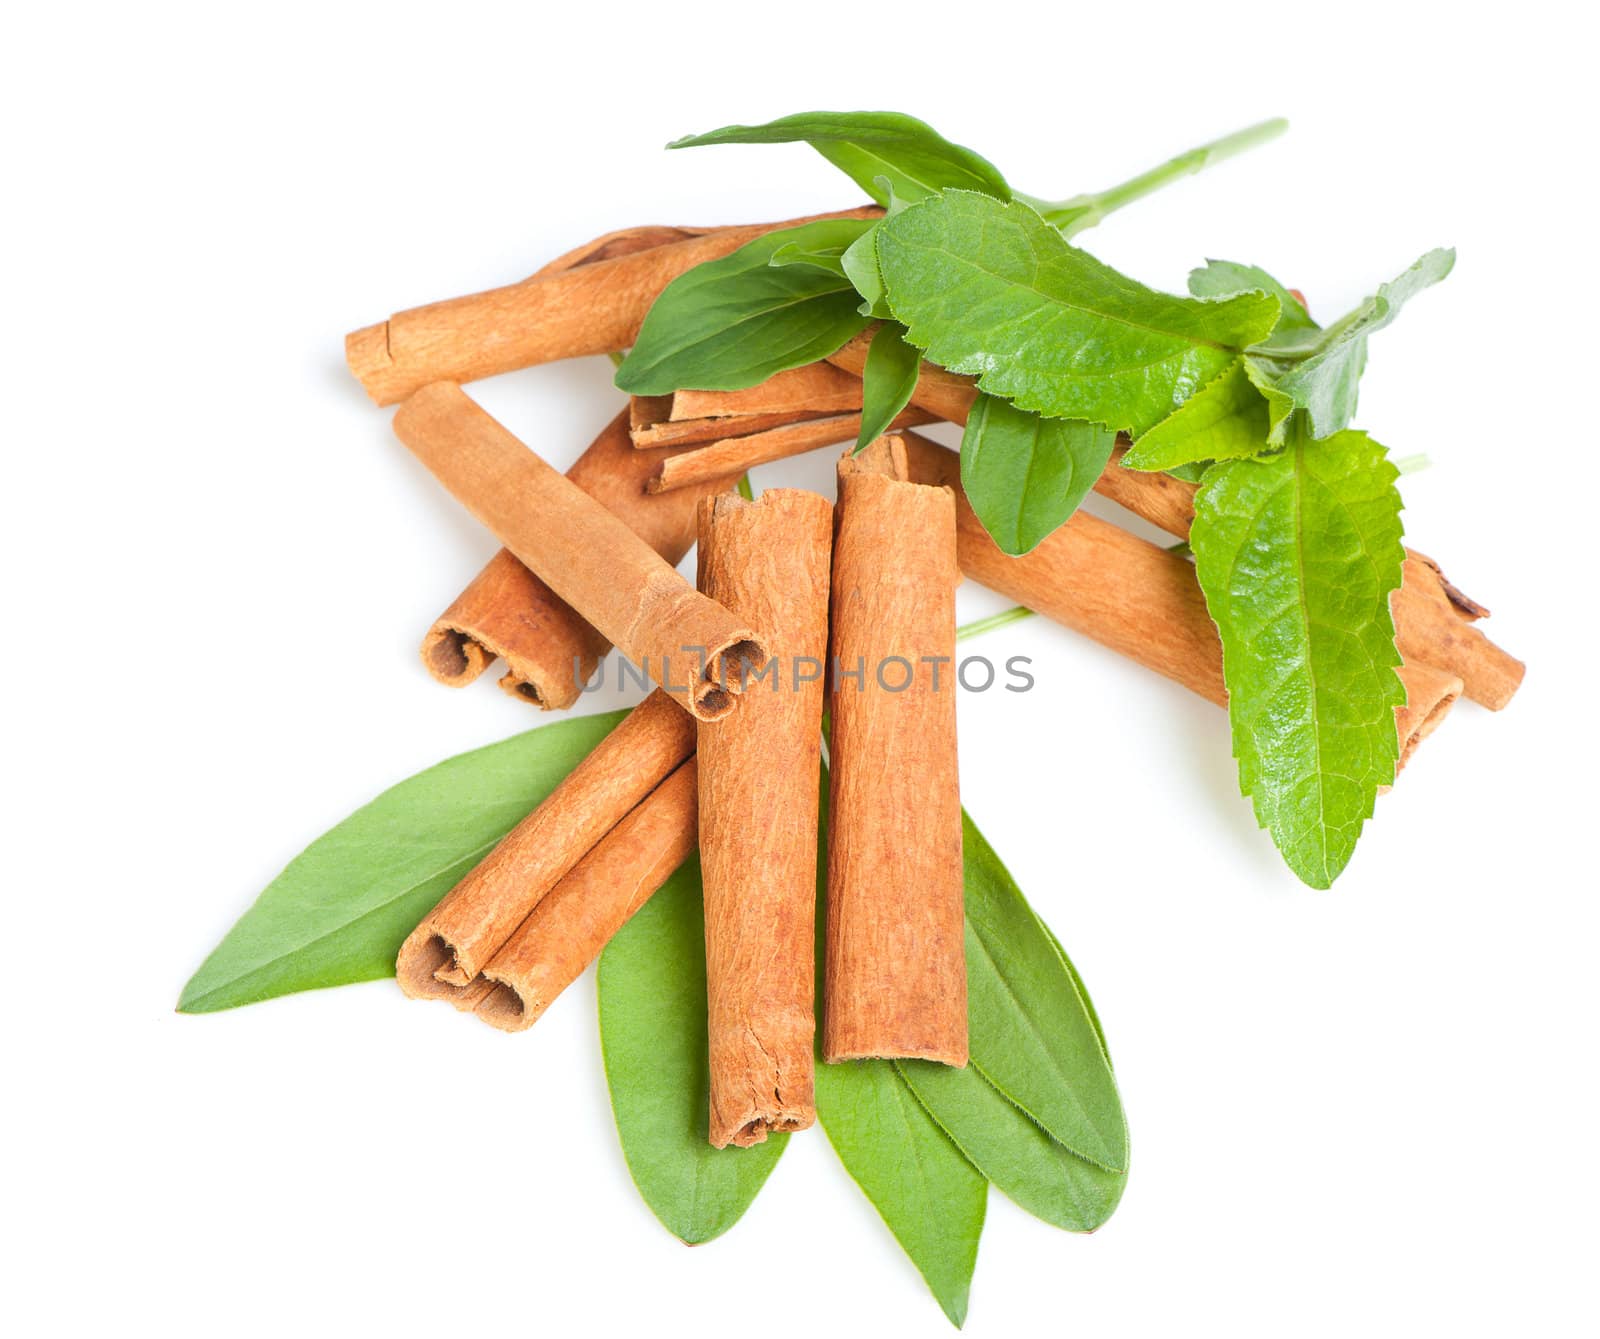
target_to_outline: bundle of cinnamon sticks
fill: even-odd
[[[820,752],[825,706],[831,719],[822,1058],[915,1057],[961,1066],[967,1057],[960,806],[955,755],[954,591],[963,574],[1224,705],[1221,647],[1188,559],[1081,511],[1024,558],[1001,554],[961,495],[957,456],[909,428],[965,420],[975,392],[968,380],[925,366],[910,405],[885,437],[839,460],[837,501],[787,488],[747,500],[733,486],[751,466],[856,439],[868,332],[823,362],[781,373],[754,389],[633,399],[562,476],[474,403],[458,383],[551,360],[628,348],[657,293],[677,275],[786,223],[736,228],[640,227],[595,239],[513,286],[400,313],[347,337],[348,363],[378,404],[400,403],[395,433],[504,546],[426,632],[421,658],[434,678],[460,687],[503,659],[502,688],[547,710],[571,707],[611,646],[657,688],[427,916],[403,945],[396,969],[408,996],[446,1000],[500,1029],[528,1028],[676,867],[698,849],[704,872],[711,1077],[708,1134],[713,1145],[747,1145],[813,1123],[814,933]],[[1403,763],[1463,695],[1497,711],[1515,694],[1524,668],[1475,626],[1487,612],[1452,586],[1432,560],[1411,552],[1393,606],[1407,702],[1395,713]],[[1123,470],[1114,455],[1097,490],[1181,540],[1193,517],[1193,488],[1170,476]],[[698,543],[698,582],[692,587],[674,567]]]

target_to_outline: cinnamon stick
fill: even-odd
[[[657,689],[637,707],[427,915],[402,945],[395,970],[402,990],[410,997],[446,999],[464,1008],[474,1004],[469,992],[482,969],[565,874],[694,751],[695,727],[690,717]]]
[[[862,384],[859,378],[822,361],[775,374],[755,387],[733,391],[681,390],[667,395],[635,398],[632,434],[635,447],[645,447],[715,440],[731,435],[725,419],[740,418],[744,434],[760,431],[789,422],[860,410],[862,402]]]
[[[611,643],[508,551],[502,548],[431,627],[420,646],[423,663],[438,681],[460,687],[476,679],[497,656],[503,659],[507,670],[498,683],[502,690],[549,710],[571,707]],[[670,565],[676,565],[695,541],[695,507],[700,498],[728,485],[726,480],[710,480],[667,498],[653,499],[645,494],[645,481],[659,465],[687,449],[647,455],[633,450],[628,439],[628,410],[613,420],[569,469],[566,477],[624,522]]]
[[[653,495],[689,488],[702,491],[758,465],[804,453],[811,450],[853,440],[860,432],[862,414],[856,413],[808,419],[763,431],[727,437],[696,449],[662,457],[653,474],[645,482],[646,491]],[[925,411],[914,407],[903,412],[891,423],[891,432],[931,422],[932,416]],[[742,418],[715,421],[742,427],[747,420]]]
[[[516,284],[396,313],[387,320],[351,333],[346,340],[346,363],[379,405],[396,404],[427,384],[442,381],[464,382],[557,359],[622,350],[632,343],[651,304],[668,283],[695,265],[726,256],[757,236],[810,219],[707,230],[684,229],[684,238],[581,264],[570,264],[570,252],[559,271],[548,270]],[[881,211],[868,208],[815,217],[875,218]]]
[[[1467,697],[1495,711],[1507,705],[1522,680],[1526,667],[1470,625],[1488,612],[1446,582],[1436,563],[1410,550],[1404,574],[1405,584],[1391,606],[1397,611],[1397,644],[1404,657],[1425,660],[1461,679]],[[1178,538],[1186,540],[1193,520],[1196,486],[1162,473],[1129,470],[1119,465],[1128,445],[1123,438],[1095,485],[1095,490]],[[964,424],[977,392],[974,380],[924,363],[912,402],[949,421]],[[864,368],[871,329],[844,346],[827,361],[858,375]],[[1399,619],[1400,608],[1410,609],[1410,617]]]
[[[820,750],[833,509],[826,499],[807,491],[767,490],[753,503],[731,493],[703,500],[699,506],[699,585],[703,591],[764,632],[775,672],[771,686],[753,684],[733,718],[700,731],[698,741],[700,841],[704,891],[709,1025],[710,1102],[709,1141],[715,1147],[763,1142],[771,1131],[799,1130],[813,1124],[814,938]]]
[[[888,436],[840,462],[832,588],[830,707],[832,716],[824,1032],[824,1058],[831,1062],[868,1057],[924,1058],[964,1066],[967,1056],[961,821],[955,739],[954,593],[957,582],[954,496],[949,489],[908,482],[905,445]]]
[[[414,394],[394,417],[394,431],[442,483],[533,572],[698,719],[715,720],[732,711],[740,684],[723,673],[723,662],[763,664],[766,657],[757,634],[716,603],[697,592],[645,542],[611,512],[538,457],[452,383],[436,383]]]
[[[692,756],[681,763],[590,849],[545,897],[483,968],[483,984],[473,992],[472,1007],[478,1018],[508,1032],[531,1028],[556,997],[581,974],[623,925],[694,851],[696,825],[696,761]]]
[[[908,432],[904,437],[912,477],[929,484],[943,484],[957,492],[957,549],[961,571],[971,578],[1157,672],[1223,707],[1227,702],[1220,642],[1190,562],[1081,509],[1026,556],[1009,557],[996,546],[959,489],[959,456],[926,438]],[[1407,690],[1407,705],[1396,710],[1401,765],[1443,718],[1462,691],[1462,682],[1452,671],[1407,654],[1398,672]]]

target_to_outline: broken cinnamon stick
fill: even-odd
[[[813,492],[769,489],[752,503],[732,493],[706,499],[699,507],[699,587],[764,633],[771,654],[771,685],[752,684],[738,714],[698,734],[700,845],[704,887],[709,1025],[710,1143],[716,1147],[762,1143],[770,1132],[804,1129],[814,1123],[814,933],[820,753],[833,507]]]
[[[824,1058],[830,1062],[869,1057],[925,1058],[961,1067],[968,1060],[961,825],[955,734],[954,595],[957,582],[954,496],[949,489],[908,482],[905,446],[898,437],[887,437],[840,461],[832,585],[830,706],[832,719],[824,1028]]]
[[[701,491],[759,465],[851,440],[860,432],[862,414],[857,413],[808,419],[763,431],[727,437],[695,450],[679,452],[663,458],[645,483],[646,491],[653,495],[689,488]],[[914,407],[903,412],[891,423],[891,432],[931,422],[932,416],[925,411]],[[733,425],[744,425],[745,418],[721,421]]]
[[[346,363],[379,405],[396,404],[427,384],[442,381],[464,382],[563,358],[618,351],[631,345],[651,304],[668,283],[695,265],[727,255],[760,235],[810,219],[709,230],[684,229],[690,236],[584,264],[570,264],[570,253],[555,264],[569,263],[516,284],[396,313],[386,321],[352,332],[346,339]],[[833,218],[871,218],[882,212],[872,208],[815,216]]]
[[[714,440],[731,435],[722,419],[737,418],[745,420],[744,432],[751,433],[802,419],[859,411],[863,400],[860,378],[822,361],[775,374],[755,387],[733,391],[681,390],[668,395],[634,398],[633,445],[645,447]]]
[[[764,663],[766,656],[757,634],[716,603],[697,592],[642,539],[610,511],[540,459],[453,383],[436,383],[414,394],[394,417],[394,431],[442,483],[538,577],[698,719],[716,720],[733,710],[740,684],[724,675],[723,664]]]
[[[556,998],[587,966],[626,922],[694,851],[696,826],[696,762],[692,756],[680,764],[593,846],[543,899],[483,968],[483,984],[473,992],[472,1007],[478,1018],[508,1032],[530,1028]]]
[[[657,689],[642,702],[425,917],[400,948],[395,971],[402,990],[410,997],[446,999],[462,1007],[472,1007],[467,993],[483,968],[564,875],[695,750],[695,726],[689,715]]]
[[[1463,680],[1465,696],[1495,711],[1507,706],[1525,674],[1524,664],[1503,650],[1470,624],[1488,612],[1446,582],[1436,563],[1408,549],[1408,560],[1402,589],[1391,607],[1411,609],[1411,617],[1397,621],[1397,644],[1404,656],[1429,662]],[[1095,490],[1179,539],[1187,540],[1194,515],[1195,486],[1164,473],[1128,470],[1119,464],[1128,447],[1123,438],[1095,485]],[[924,363],[911,401],[949,421],[964,424],[977,392],[974,380]],[[871,329],[828,358],[830,363],[857,374],[864,370]]]
[[[959,490],[959,456],[927,438],[911,433],[903,434],[912,478],[949,487],[956,493],[957,551],[963,574],[1157,672],[1223,707],[1227,702],[1220,641],[1190,562],[1109,522],[1080,510],[1028,554],[1013,558],[999,550]],[[1462,691],[1461,680],[1450,671],[1408,654],[1398,672],[1407,690],[1407,705],[1396,710],[1401,765],[1443,718]]]
[[[506,671],[498,684],[503,691],[546,709],[563,709],[573,704],[611,643],[508,551],[502,548],[431,627],[421,646],[422,661],[436,680],[458,687],[474,681],[497,656],[505,661]],[[567,471],[567,478],[622,520],[670,565],[675,565],[694,544],[695,508],[700,498],[728,485],[730,481],[713,479],[663,499],[648,498],[644,484],[661,462],[673,459],[681,450],[652,454],[636,452],[628,441],[628,412],[615,418]]]

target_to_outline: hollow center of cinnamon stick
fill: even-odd
[[[508,984],[496,983],[493,989],[476,1008],[476,1012],[486,1021],[498,1026],[518,1023],[522,1019],[525,1009],[524,1002],[519,994]]]

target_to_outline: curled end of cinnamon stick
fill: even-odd
[[[404,941],[396,960],[396,978],[402,990],[409,998],[445,1000],[468,1012],[476,1007],[484,989],[476,974],[475,965],[462,961],[456,948],[427,920]]]
[[[1395,710],[1400,749],[1396,767],[1397,774],[1407,763],[1419,744],[1436,729],[1463,693],[1464,685],[1459,677],[1422,662],[1407,662],[1397,670],[1407,693],[1407,702]]]
[[[720,721],[736,708],[735,696],[742,693],[750,675],[760,671],[767,665],[769,654],[757,633],[745,630],[721,644],[708,648],[704,676],[692,687],[690,710],[697,719],[708,722]]]
[[[1409,549],[1404,564],[1402,585],[1391,597],[1399,649],[1409,664],[1413,661],[1428,664],[1461,680],[1465,696],[1492,710],[1502,710],[1517,692],[1525,673],[1525,664],[1489,640],[1475,624],[1490,612],[1449,582],[1433,559]]]
[[[434,679],[447,686],[462,687],[476,680],[495,658],[495,654],[461,628],[451,626],[441,619],[430,628],[420,647],[420,655],[425,668]]]
[[[811,1127],[815,1121],[815,1108],[808,1103],[777,1107],[758,1112],[752,1109],[740,1123],[730,1128],[710,1130],[710,1141],[713,1147],[722,1148],[730,1145],[745,1148],[764,1142],[772,1133],[791,1133]]]
[[[550,1001],[524,999],[513,982],[499,975],[492,968],[485,971],[486,990],[473,1007],[476,1015],[485,1022],[503,1031],[518,1032],[529,1028],[543,1015]]]

